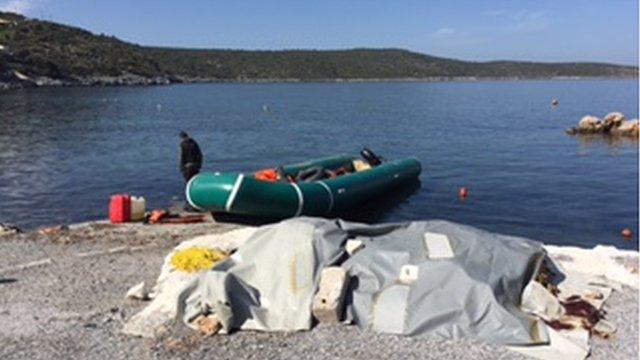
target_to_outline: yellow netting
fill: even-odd
[[[220,250],[194,247],[176,252],[172,257],[171,260],[172,265],[177,269],[186,272],[197,272],[211,269],[217,262],[227,257],[228,254]]]

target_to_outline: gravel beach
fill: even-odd
[[[520,359],[526,357],[503,348],[469,341],[447,341],[417,337],[411,338],[377,334],[371,331],[362,331],[353,326],[333,326],[321,325],[308,332],[278,333],[238,332],[228,336],[204,337],[177,322],[165,333],[154,339],[141,339],[120,334],[123,323],[148,303],[123,299],[127,289],[141,281],[154,285],[166,254],[180,242],[198,235],[231,230],[240,225],[207,222],[202,224],[149,226],[134,224],[115,226],[103,223],[89,223],[50,235],[42,235],[35,232],[0,236],[0,359],[125,359],[186,358],[201,359],[207,357],[226,359],[316,358],[371,359],[392,358],[415,359]],[[638,359],[638,292],[625,286],[622,291],[615,292],[606,304],[607,319],[617,326],[618,332],[608,339],[593,338],[591,359]]]

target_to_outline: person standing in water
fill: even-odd
[[[199,173],[202,163],[203,157],[199,146],[196,141],[189,137],[187,133],[181,130],[180,135],[181,140],[180,147],[181,151],[180,162],[180,170],[186,182],[188,182],[191,178]]]

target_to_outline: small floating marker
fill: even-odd
[[[633,233],[631,229],[627,228],[626,228],[621,231],[621,235],[626,239],[628,240],[629,239],[633,236]]]
[[[265,105],[262,106],[262,111],[265,112],[270,112],[270,108],[269,106],[265,104]]]
[[[461,187],[458,194],[460,199],[462,200],[466,200],[469,194],[469,192],[468,188],[465,187]]]
[[[559,100],[556,98],[554,98],[551,103],[553,107],[557,107],[559,104]]]

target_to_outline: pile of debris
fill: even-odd
[[[579,122],[578,127],[571,127],[566,130],[567,134],[572,135],[584,135],[599,134],[617,136],[625,136],[638,138],[639,130],[639,119],[627,120],[625,115],[619,112],[613,112],[606,115],[602,120],[595,116],[589,115],[583,117]]]
[[[604,319],[603,305],[614,288],[606,278],[566,272],[541,243],[522,238],[494,234],[471,227],[444,221],[419,221],[400,224],[369,225],[316,218],[297,218],[254,229],[248,228],[217,235],[199,237],[181,244],[166,258],[155,289],[130,298],[151,298],[151,303],[127,322],[123,330],[126,334],[149,337],[155,336],[177,317],[188,327],[208,335],[225,334],[239,330],[280,331],[310,330],[316,322],[352,324],[378,332],[413,336],[428,335],[446,339],[472,339],[506,346],[516,351],[539,358],[584,359],[589,353],[589,335],[608,337],[616,328]],[[196,272],[190,267],[182,269],[175,264],[178,257],[198,258],[203,248],[223,254],[207,263],[211,268]],[[129,292],[138,294],[142,283]],[[563,261],[577,261],[563,255]]]

